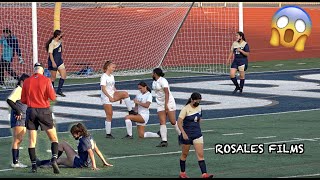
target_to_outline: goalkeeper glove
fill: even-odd
[[[24,59],[23,61],[22,57],[19,57],[19,62],[20,64],[24,64]]]

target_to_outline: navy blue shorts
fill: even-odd
[[[89,167],[91,166],[86,163],[81,159],[79,159],[81,158],[77,156],[74,158],[73,167],[74,168],[78,168]]]
[[[11,128],[18,126],[24,126],[25,128],[25,124],[26,114],[23,114],[21,120],[17,120],[15,117],[16,113],[15,111],[11,111],[10,120]]]
[[[235,68],[235,69],[239,70],[238,67],[244,65],[245,65],[244,71],[246,71],[248,67],[248,63],[244,61],[240,61],[234,60],[231,65],[231,68]]]
[[[178,137],[179,143],[182,144],[189,145],[193,145],[193,140],[200,138],[202,135],[201,134],[197,136],[188,136],[188,140],[184,140],[182,135],[181,133]]]

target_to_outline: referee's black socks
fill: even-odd
[[[58,157],[58,142],[52,142],[51,145],[52,159],[52,160],[56,160]]]

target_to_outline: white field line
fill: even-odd
[[[275,138],[277,136],[267,136],[263,137],[254,137],[254,139],[262,139]]]
[[[220,118],[206,119],[202,119],[206,121],[211,120],[222,120],[227,119],[240,118],[244,117],[259,116],[274,115],[279,114],[283,114],[299,112],[304,112],[315,111],[320,110],[320,108],[318,108],[314,109],[303,110],[291,111],[282,112],[270,113],[260,114],[246,115],[238,116],[226,117]],[[89,129],[89,131],[99,130],[103,130],[106,128],[103,128],[99,129]],[[127,128],[125,127],[115,127],[113,128],[111,129],[118,129]],[[13,136],[8,136],[6,137],[0,137],[0,139],[10,138]],[[155,124],[149,124],[146,126],[160,125],[157,123]],[[68,131],[64,131],[66,132],[58,132],[61,133],[71,133]],[[170,122],[167,122],[167,124],[170,124]],[[168,127],[167,129],[169,129]]]

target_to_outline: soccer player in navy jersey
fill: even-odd
[[[48,60],[48,70],[50,70],[51,75],[51,79],[53,87],[54,87],[54,82],[56,79],[57,70],[60,73],[61,77],[59,80],[59,84],[56,93],[65,98],[65,94],[63,94],[62,89],[65,80],[67,75],[65,66],[62,57],[62,31],[60,30],[55,30],[53,36],[47,41],[46,45],[46,49],[49,55]]]
[[[70,132],[75,139],[75,140],[79,140],[79,142],[77,148],[78,152],[75,151],[66,141],[59,143],[59,148],[57,163],[60,165],[64,165],[68,167],[77,168],[87,168],[91,167],[92,170],[99,170],[96,165],[95,157],[94,156],[94,152],[97,154],[103,163],[103,166],[114,166],[111,164],[107,163],[93,138],[88,132],[86,128],[83,124],[80,123],[73,125],[70,130]],[[48,165],[50,164],[50,160],[45,160],[39,161],[39,159],[37,163],[39,167],[43,166]],[[61,156],[64,151],[66,154],[66,158],[59,157]]]
[[[28,78],[30,76],[26,74],[22,74],[18,81],[18,83],[16,87],[7,99],[7,103],[11,108],[10,119],[13,137],[12,148],[12,158],[13,158],[12,162],[11,167],[18,168],[24,168],[28,166],[23,164],[19,161],[19,149],[21,142],[22,142],[26,132],[26,125],[25,127],[26,115],[27,105],[22,103],[21,102],[21,97],[23,84],[24,80]]]
[[[235,94],[238,90],[241,94],[242,93],[245,81],[245,71],[247,70],[248,66],[248,58],[250,50],[249,47],[248,43],[246,41],[244,33],[240,31],[236,33],[236,39],[238,39],[232,43],[230,54],[229,52],[228,62],[231,61],[232,56],[234,53],[234,59],[231,65],[230,72],[230,77],[232,81],[236,87],[232,94]],[[239,85],[236,76],[236,72],[239,71],[240,75],[240,87]]]
[[[180,157],[180,173],[179,178],[189,178],[186,174],[186,161],[191,145],[193,145],[198,159],[198,164],[201,170],[202,174],[201,178],[212,178],[213,175],[207,173],[206,165],[203,154],[203,138],[200,126],[201,119],[202,115],[201,111],[200,102],[202,98],[200,93],[194,92],[189,99],[185,106],[181,109],[178,120],[178,126],[181,132],[182,133],[178,136],[179,142],[182,146],[182,153]]]

